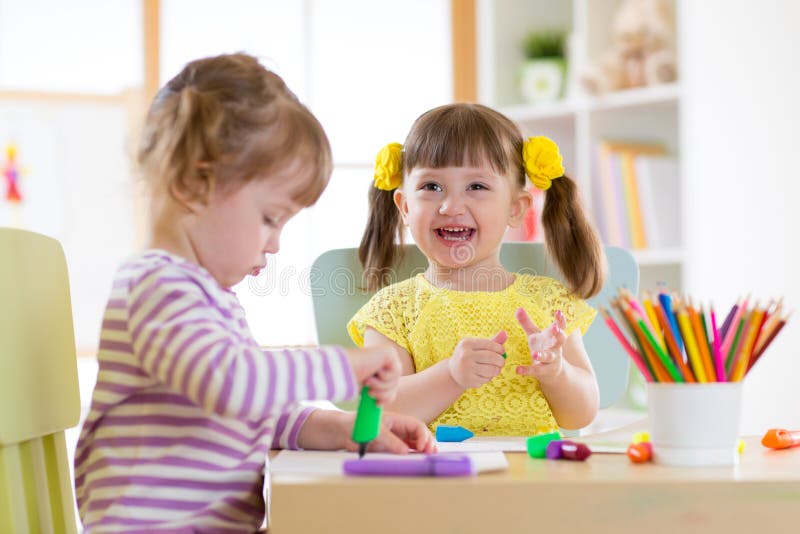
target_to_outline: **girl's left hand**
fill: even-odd
[[[397,454],[406,454],[411,450],[429,454],[436,452],[436,443],[433,436],[424,423],[413,417],[392,412],[384,411],[379,436],[369,444],[368,451],[377,452],[387,452]],[[346,449],[350,451],[358,451],[358,445],[349,439],[355,414],[353,414],[347,427],[348,437],[346,445]]]
[[[562,348],[567,338],[565,331],[567,325],[563,313],[559,310],[555,312],[555,321],[543,331],[535,325],[523,308],[519,308],[516,313],[516,317],[526,334],[533,364],[526,366],[518,366],[516,370],[517,374],[535,377],[540,380],[547,379],[557,376],[561,373],[563,365],[563,355]]]

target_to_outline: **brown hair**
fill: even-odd
[[[332,172],[331,150],[327,137],[318,121],[287,87],[281,78],[261,65],[255,57],[240,53],[195,60],[189,63],[156,94],[146,119],[137,158],[145,179],[155,190],[165,191],[174,196],[175,191],[180,191],[193,199],[204,199],[216,188],[222,191],[234,190],[252,179],[299,162],[307,180],[298,184],[294,200],[308,207],[316,201],[327,184]]]
[[[525,188],[526,178],[522,156],[523,138],[519,128],[505,116],[483,105],[458,103],[435,108],[420,116],[413,125],[403,146],[402,169],[405,177],[415,167],[437,168],[468,165],[477,166],[488,163],[497,173],[511,177],[519,188]],[[575,182],[566,175],[554,180],[545,194],[542,221],[545,233],[545,245],[571,290],[582,299],[596,294],[601,290],[606,274],[606,262],[603,248],[596,231],[586,215]],[[368,220],[359,250],[359,255],[365,274],[367,287],[373,290],[389,283],[391,270],[398,260],[403,238],[400,214],[393,202],[393,191],[386,191],[371,187]]]

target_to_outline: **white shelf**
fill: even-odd
[[[667,248],[665,249],[644,249],[631,251],[640,266],[660,265],[669,264],[681,264],[685,259],[685,254],[683,249],[679,248]]]
[[[559,100],[551,103],[532,105],[520,105],[501,108],[500,111],[511,119],[518,122],[527,122],[540,120],[559,119],[572,119],[576,113],[578,106],[575,101],[567,100]]]
[[[675,83],[648,87],[618,91],[601,96],[577,98],[534,105],[520,105],[503,107],[500,111],[516,122],[526,122],[553,119],[570,119],[580,112],[599,111],[677,103],[680,97],[680,86]]]
[[[680,95],[680,86],[676,83],[672,83],[619,91],[587,99],[586,106],[589,111],[598,111],[643,106],[650,106],[660,104],[668,104],[678,102]]]

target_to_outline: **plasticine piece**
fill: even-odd
[[[649,462],[652,458],[652,446],[650,442],[640,442],[636,443],[632,443],[627,449],[627,457],[634,463],[644,463]]]
[[[561,436],[559,432],[550,432],[552,433],[541,434],[534,436],[528,438],[526,444],[528,453],[531,458],[545,458],[547,445],[552,441],[561,439]]]
[[[562,458],[562,447],[564,443],[567,443],[567,441],[561,440],[553,440],[548,443],[546,449],[545,454],[547,459],[558,459]]]
[[[564,459],[578,461],[583,461],[591,455],[591,451],[587,445],[582,443],[577,443],[569,441],[563,441],[561,449],[562,458]]]
[[[474,433],[461,426],[453,425],[437,425],[435,433],[435,437],[438,442],[461,442],[474,436]]]

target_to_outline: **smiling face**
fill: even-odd
[[[415,168],[404,178],[403,185],[395,192],[394,200],[416,243],[429,260],[432,269],[472,269],[500,267],[499,250],[506,228],[520,225],[531,202],[530,194],[512,183],[508,177],[499,174],[489,166],[466,167]]]

